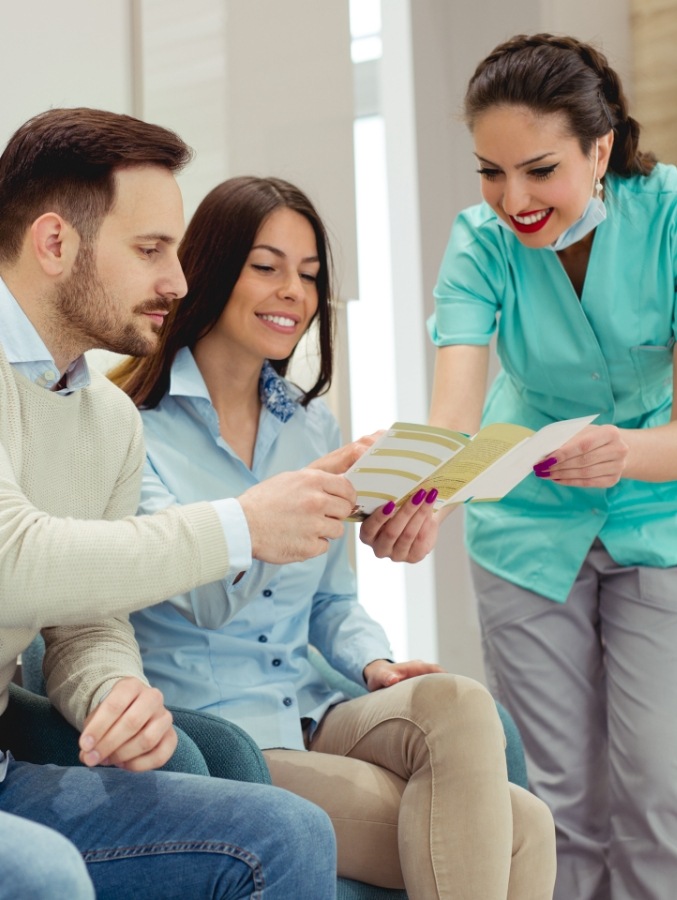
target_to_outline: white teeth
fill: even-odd
[[[540,221],[549,214],[550,210],[548,209],[529,215],[525,216],[520,216],[516,215],[511,217],[520,224],[527,225],[533,224]]]
[[[297,323],[293,319],[281,316],[267,315],[262,314],[259,318],[272,322],[281,326],[288,327],[292,327]]]

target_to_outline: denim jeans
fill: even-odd
[[[59,834],[52,830],[15,816],[0,812],[0,900],[54,900],[61,897],[70,900],[95,900],[94,889],[81,856],[73,845]]]
[[[336,895],[336,857],[334,833],[328,816],[315,805],[283,790],[269,786],[166,772],[131,773],[113,768],[40,766],[11,760],[5,781],[0,784],[0,809],[50,827],[68,838],[81,851],[99,900],[148,899],[179,900],[211,898],[222,900],[288,900],[299,897],[330,900]],[[39,845],[33,844],[35,856],[40,855]]]

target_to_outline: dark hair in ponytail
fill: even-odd
[[[583,153],[588,154],[595,140],[614,129],[614,141],[608,168],[620,176],[649,175],[656,163],[656,157],[651,153],[640,152],[638,147],[640,126],[628,113],[628,104],[618,74],[610,67],[604,54],[589,45],[570,37],[558,37],[544,33],[531,36],[518,35],[499,45],[479,64],[469,83],[464,104],[465,120],[471,130],[477,118],[490,107],[501,105],[522,105],[538,113],[565,113],[573,136],[578,138]]]

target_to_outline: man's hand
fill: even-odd
[[[624,439],[622,430],[612,425],[598,425],[590,424],[550,456],[534,466],[534,473],[541,478],[549,478],[556,482],[567,486],[590,487],[611,487],[619,482],[627,464],[628,447]]]
[[[364,436],[329,453],[309,464],[308,468],[315,468],[332,474],[343,474],[367,451],[384,432],[379,430],[370,435]]]
[[[438,665],[419,660],[415,660],[399,663],[393,663],[383,659],[370,662],[363,670],[363,675],[367,688],[370,692],[391,686],[401,681],[420,675],[432,673],[442,673],[447,671]]]
[[[79,740],[80,750],[80,761],[86,766],[113,765],[132,771],[143,771],[160,767],[172,756],[177,744],[177,736],[172,724],[172,714],[165,708],[161,691],[146,685],[137,678],[127,677],[118,681],[105,698],[87,718]]]
[[[360,528],[360,540],[371,547],[378,558],[389,558],[395,561],[415,563],[423,559],[435,546],[440,523],[446,516],[446,511],[433,515],[433,504],[438,492],[434,489],[426,495],[422,490],[396,511],[392,502],[377,510],[364,521]]]
[[[339,538],[343,533],[343,521],[350,513],[356,502],[356,493],[349,481],[340,475],[328,473],[317,468],[307,468],[294,472],[281,473],[249,489],[238,498],[249,526],[253,557],[265,562],[280,564],[301,561],[321,555],[327,551],[329,540]]]

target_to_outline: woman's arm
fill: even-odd
[[[326,558],[326,564],[313,596],[308,625],[308,641],[317,648],[330,664],[348,678],[361,686],[365,684],[362,674],[366,665],[376,659],[392,659],[392,651],[385,631],[367,612],[357,599],[355,577],[348,559],[346,542],[345,538],[332,543]]]
[[[671,421],[667,424],[645,429],[624,429],[611,425],[600,426],[590,425],[565,445],[552,453],[550,459],[557,460],[550,465],[535,469],[540,477],[548,477],[566,486],[595,487],[610,487],[617,483],[621,477],[651,482],[677,481],[677,405],[673,402]],[[677,389],[677,349],[673,353],[673,398]]]
[[[437,351],[429,424],[472,435],[479,430],[487,383],[489,348],[485,345],[466,345],[460,344],[440,347]]]

